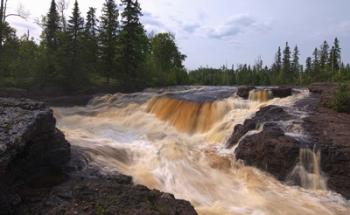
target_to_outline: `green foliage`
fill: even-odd
[[[133,86],[135,89],[144,87],[147,83],[145,82],[146,78],[146,73],[145,69],[146,57],[149,51],[149,42],[145,31],[143,26],[140,22],[139,18],[141,15],[141,9],[138,1],[130,0],[121,0],[124,6],[124,10],[121,15],[122,17],[122,30],[118,36],[116,61],[122,75],[121,76],[124,83],[133,83]]]
[[[42,18],[43,28],[40,44],[29,38],[29,33],[21,38],[17,37],[14,29],[6,22],[1,19],[0,26],[0,87],[11,87],[49,89],[66,93],[71,93],[100,88],[106,89],[137,90],[148,87],[189,84],[210,85],[267,85],[296,84],[303,85],[312,82],[332,81],[343,82],[350,81],[350,64],[345,65],[341,60],[340,41],[336,38],[331,46],[325,40],[320,47],[316,47],[311,57],[306,58],[305,69],[300,63],[300,52],[297,46],[292,50],[287,42],[283,50],[279,47],[275,56],[275,61],[271,67],[264,66],[262,59],[258,59],[254,65],[238,65],[237,67],[207,68],[201,67],[188,73],[183,64],[186,56],[180,52],[173,34],[169,33],[162,33],[147,37],[144,27],[140,21],[142,13],[138,0],[121,0],[122,5],[121,18],[119,20],[119,11],[115,0],[105,0],[100,21],[96,17],[96,9],[89,8],[85,21],[85,25],[79,9],[78,1],[75,1],[72,13],[68,20],[68,27],[61,26],[66,18],[59,16],[55,1],[52,0],[48,13]],[[334,107],[342,107],[342,93],[339,93]]]
[[[347,84],[340,84],[334,97],[331,104],[330,103],[331,108],[332,108],[338,112],[345,112],[350,113],[350,94],[349,89]]]
[[[187,84],[187,73],[183,65],[183,61],[185,60],[186,56],[181,53],[178,48],[175,41],[175,36],[170,33],[161,33],[150,38],[151,50],[147,62],[149,66],[151,75],[153,77],[151,81],[154,86],[161,86],[183,84]]]
[[[106,78],[107,85],[109,85],[111,76],[116,77],[115,65],[116,65],[115,61],[116,57],[116,44],[118,32],[119,22],[118,23],[119,12],[116,4],[114,0],[106,0],[103,7],[102,12],[99,39],[100,47],[100,54],[102,69]]]

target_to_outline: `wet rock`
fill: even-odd
[[[321,168],[323,172],[325,172],[328,178],[327,184],[328,188],[337,192],[350,200],[350,122],[350,114],[344,113],[338,113],[335,111],[324,106],[324,103],[328,103],[333,97],[337,85],[327,84],[312,84],[309,89],[318,93],[312,97],[316,97],[318,102],[313,105],[313,110],[308,117],[304,120],[303,127],[310,137],[312,143],[318,146],[321,151]]]
[[[278,106],[271,105],[271,106],[264,107],[260,109],[252,119],[246,119],[243,125],[240,124],[235,126],[233,133],[227,142],[226,146],[231,147],[237,144],[241,138],[245,136],[249,131],[258,129],[258,127],[264,123],[270,122],[287,120],[291,118],[291,116],[282,108]]]
[[[250,91],[255,90],[253,89],[257,89],[253,86],[242,86],[238,88],[237,92],[237,96],[242,97],[240,98],[248,99]]]
[[[283,98],[288,97],[292,95],[292,88],[280,87],[278,88],[273,88],[271,89],[272,97],[275,98]]]
[[[266,123],[260,133],[255,134],[245,137],[239,144],[235,152],[237,159],[243,160],[246,165],[254,166],[271,174],[280,180],[284,180],[287,176],[289,172],[293,169],[297,162],[299,153],[300,144],[294,138],[287,136],[284,132],[277,124],[273,123]]]

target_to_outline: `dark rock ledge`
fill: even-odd
[[[295,111],[306,111],[308,116],[300,121],[301,117],[288,114],[283,108],[275,106],[268,106],[263,108],[251,119],[247,119],[242,126],[237,124],[231,137],[227,143],[227,147],[232,147],[239,142],[239,144],[235,151],[236,158],[242,160],[245,164],[253,166],[269,173],[281,181],[286,181],[289,175],[299,160],[299,150],[302,148],[315,148],[321,152],[321,169],[327,178],[327,184],[328,188],[343,195],[346,198],[350,199],[350,114],[338,113],[323,106],[323,104],[332,98],[332,94],[336,85],[326,84],[318,84],[309,88],[312,93],[309,97],[297,102],[293,108]],[[290,128],[283,126],[283,122],[294,120],[302,127],[308,138],[298,138],[285,134]],[[262,125],[261,132],[246,136],[249,131],[258,129]]]
[[[97,169],[89,166],[84,155],[79,153],[79,149],[71,148],[69,143],[65,139],[63,134],[56,127],[52,111],[43,103],[22,99],[0,98],[0,214],[171,214],[197,214],[189,202],[182,200],[176,200],[173,195],[154,190],[150,190],[143,186],[133,184],[132,178],[116,173],[112,175],[104,175]]]

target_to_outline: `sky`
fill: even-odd
[[[301,52],[301,63],[303,63],[306,57],[311,56],[314,48],[320,46],[325,39],[331,44],[336,36],[340,39],[342,49],[342,58],[345,63],[350,63],[350,0],[344,0],[139,0],[143,11],[142,21],[147,31],[156,33],[165,32],[172,32],[176,37],[176,41],[180,49],[187,57],[185,64],[188,69],[194,69],[200,66],[219,67],[223,65],[229,66],[247,63],[251,64],[261,57],[266,65],[272,65],[278,46],[284,47],[287,40],[290,46],[298,45]],[[9,20],[12,26],[16,28],[18,35],[22,35],[29,30],[31,35],[36,38],[40,36],[41,29],[38,25],[34,24],[36,19],[48,12],[51,0],[9,0],[8,12],[16,12],[19,5],[23,5],[24,11],[30,11],[27,21],[14,17]],[[78,0],[84,18],[88,7],[95,7],[100,13],[104,0]],[[74,0],[66,0],[71,2],[65,15],[70,16]]]

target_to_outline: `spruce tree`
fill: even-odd
[[[324,41],[323,45],[321,46],[320,53],[320,68],[324,71],[322,71],[323,73],[326,68],[327,62],[329,61],[328,57],[329,59],[329,46],[327,42],[328,41]]]
[[[47,21],[45,24],[45,34],[46,44],[49,49],[53,49],[53,50],[57,49],[57,35],[60,30],[60,25],[59,27],[60,19],[56,5],[55,0],[52,0],[51,3],[50,9],[46,19]]]
[[[74,4],[72,15],[69,20],[68,22],[68,26],[67,30],[73,43],[71,44],[75,46],[77,45],[77,41],[79,37],[83,31],[84,27],[84,19],[82,18],[80,13],[78,1],[76,0]],[[78,47],[73,47],[76,48]]]
[[[341,63],[341,50],[338,38],[335,38],[334,43],[332,50],[332,55],[331,64],[332,72],[336,72],[339,71]]]
[[[68,22],[67,32],[69,37],[68,52],[65,57],[70,58],[66,62],[70,62],[68,66],[67,71],[65,71],[66,75],[67,83],[71,83],[71,87],[77,87],[78,82],[80,85],[86,81],[86,76],[82,72],[82,37],[84,30],[84,21],[80,14],[79,5],[76,0],[74,4],[73,10]]]
[[[305,72],[307,75],[311,75],[310,74],[312,71],[312,61],[311,57],[307,57],[306,62],[305,66],[306,64]]]
[[[317,80],[318,82],[320,75],[320,67],[319,52],[318,48],[315,48],[313,54],[312,71],[312,78],[313,80]]]
[[[291,73],[291,80],[298,78],[299,76],[300,69],[299,56],[300,55],[299,50],[297,46],[295,46],[293,53]]]
[[[98,31],[98,21],[96,17],[96,9],[91,7],[90,7],[87,13],[85,28],[85,31],[88,36],[92,38],[96,38]]]
[[[117,62],[122,74],[122,76],[125,81],[133,83],[136,88],[145,86],[145,81],[146,77],[145,73],[144,68],[148,47],[148,40],[143,26],[140,22],[140,16],[142,16],[140,5],[137,0],[121,0],[124,7],[124,11],[122,13],[122,29],[118,39],[118,47]]]
[[[114,67],[115,63],[114,63],[116,56],[116,43],[118,32],[118,28],[119,24],[118,20],[119,12],[116,4],[114,0],[106,0],[103,7],[102,11],[100,31],[99,38],[100,49],[101,55],[101,62],[102,68],[105,74],[107,84],[110,85],[110,79],[114,71]]]
[[[280,76],[282,84],[283,83],[287,83],[292,80],[288,79],[290,78],[291,64],[291,53],[290,48],[288,42],[286,42],[286,44],[285,48],[283,52],[282,73]]]
[[[97,72],[98,56],[98,21],[96,17],[96,9],[90,7],[87,13],[85,28],[84,37],[83,53],[84,65],[84,69],[86,73],[92,74]]]

